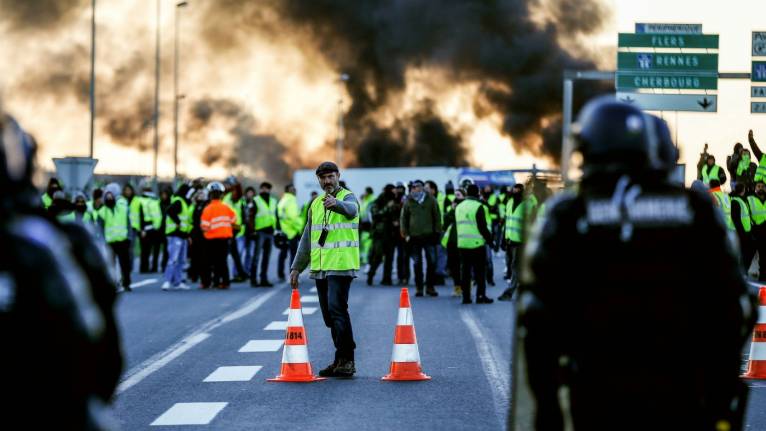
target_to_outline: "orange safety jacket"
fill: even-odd
[[[232,227],[236,220],[236,213],[228,206],[217,199],[211,201],[202,212],[200,226],[206,239],[233,238],[233,229]]]

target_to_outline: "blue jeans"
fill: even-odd
[[[440,244],[436,244],[436,275],[443,277],[447,277],[447,250]]]
[[[425,254],[426,266],[427,268],[425,282],[429,291],[434,288],[434,279],[436,267],[436,246],[431,238],[418,238],[412,237],[409,242],[410,248],[410,256],[413,261],[416,287],[418,291],[422,291],[424,286],[423,271],[423,254]]]
[[[186,258],[188,246],[187,240],[183,238],[172,236],[167,236],[167,245],[168,263],[164,275],[164,280],[175,286],[179,285],[183,280],[183,269]]]
[[[348,299],[350,287],[353,278],[349,276],[328,276],[326,279],[315,279],[319,299],[320,307],[325,325],[330,328],[333,342],[336,349],[335,360],[354,360],[354,350],[356,346],[353,337],[353,332],[348,307]]]
[[[240,256],[242,259],[244,268],[249,271],[252,267],[253,256],[256,243],[256,238],[250,235],[246,235],[243,237],[242,249],[240,252]]]
[[[267,276],[272,245],[273,243],[273,233],[257,232],[255,237],[257,238],[255,248],[253,259],[250,270],[251,283],[257,281],[258,270],[258,264],[260,259],[260,279],[262,283],[268,281],[268,276]]]
[[[245,258],[246,238],[244,235],[239,237],[233,238],[234,244],[232,247],[236,247],[237,252],[237,256],[234,256],[233,251],[231,254],[232,262],[230,266],[230,273],[234,277],[246,277],[249,275],[246,271],[250,268],[247,263]],[[238,258],[242,269],[243,269],[243,273],[240,273],[236,260],[234,260]]]

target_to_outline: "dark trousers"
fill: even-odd
[[[277,272],[280,279],[285,279],[284,265],[286,260],[289,252],[290,259],[288,263],[288,271],[291,266],[294,260],[297,253],[297,249],[300,238],[300,235],[297,235],[291,239],[287,240],[287,247],[280,249],[278,260]]]
[[[756,252],[755,247],[755,242],[752,237],[753,236],[749,235],[738,235],[739,244],[740,248],[740,257],[744,272],[746,276]]]
[[[240,255],[236,238],[231,238],[229,241],[229,253],[231,254],[234,265],[234,269],[236,270],[235,277],[246,277],[247,273],[244,268],[241,257]]]
[[[348,312],[348,299],[351,283],[353,279],[351,276],[328,276],[327,278],[315,280],[322,314],[326,326],[330,329],[334,345],[336,349],[335,360],[354,360],[354,350],[356,346],[354,341],[350,316]]]
[[[260,276],[261,284],[269,280],[267,275],[273,240],[273,233],[256,232],[256,241],[253,255],[252,266],[250,269],[250,278],[252,283],[257,283],[258,265],[260,260]]]
[[[140,236],[140,264],[139,271],[142,273],[153,272],[157,272],[161,243],[161,237],[158,231],[154,230],[144,231],[144,235]],[[151,260],[151,267],[150,264],[150,258]]]
[[[416,287],[418,291],[422,292],[424,284],[423,273],[423,254],[425,254],[426,266],[426,276],[425,283],[429,291],[434,290],[434,282],[436,258],[436,248],[431,238],[420,238],[412,237],[409,242],[410,254],[413,262],[415,277]]]
[[[459,250],[457,247],[456,243],[452,244],[448,244],[447,251],[448,266],[451,278],[453,279],[453,284],[456,286],[460,286],[462,282],[461,275],[461,264]]]
[[[408,283],[410,275],[409,266],[409,253],[408,246],[404,239],[399,238],[396,243],[396,251],[397,255],[396,259],[397,265],[397,271],[398,279],[404,284]]]
[[[462,283],[461,284],[462,293],[464,299],[471,299],[471,284],[472,276],[476,283],[476,298],[486,297],[486,282],[485,278],[486,262],[486,253],[485,246],[481,246],[473,249],[459,249],[460,254]]]
[[[522,245],[518,243],[508,243],[506,250],[505,262],[509,279],[509,283],[507,289],[502,293],[505,294],[512,295],[519,286],[519,275],[518,267]]]
[[[162,251],[161,265],[161,269],[160,271],[164,273],[167,267],[169,257],[168,252],[167,245],[168,247],[167,238],[162,232],[160,235],[160,247]]]
[[[383,267],[382,283],[391,284],[392,282],[392,275],[394,251],[394,242],[389,238],[374,238],[371,250],[370,267],[369,277],[373,279],[382,261]]]
[[[120,267],[121,277],[121,285],[126,288],[129,288],[131,283],[131,271],[132,267],[131,262],[132,257],[131,250],[131,242],[128,240],[110,243],[108,243]]]
[[[208,286],[216,286],[220,285],[227,286],[230,284],[227,261],[229,246],[229,239],[210,239],[206,241],[207,254],[212,270],[212,281],[210,271],[204,271],[201,275],[203,285]]]
[[[201,237],[194,237],[191,242],[189,251],[190,259],[190,265],[188,271],[188,276],[191,281],[195,282],[199,280],[204,280],[205,278],[204,274],[207,274],[208,281],[210,277],[210,268],[206,256],[207,240]]]

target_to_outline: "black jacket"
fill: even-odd
[[[562,410],[557,397],[559,386],[568,385],[575,429],[607,429],[619,422],[621,429],[714,429],[714,422],[722,418],[736,422],[737,413],[730,410],[732,400],[747,390],[739,378],[742,349],[753,326],[756,306],[727,238],[726,231],[709,197],[668,185],[644,183],[635,203],[611,206],[616,186],[614,180],[594,187],[582,186],[580,194],[559,196],[548,202],[546,223],[532,238],[522,261],[522,309],[518,324],[526,328],[523,340],[530,390],[534,395],[537,429],[561,430]],[[684,358],[680,364],[671,358]]]

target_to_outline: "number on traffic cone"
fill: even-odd
[[[390,370],[389,374],[383,377],[382,380],[387,381],[413,381],[430,380],[431,378],[423,373],[421,365],[412,312],[407,288],[401,288],[400,303],[397,325],[395,330],[394,341]]]
[[[309,359],[307,344],[308,344],[306,332],[303,323],[300,296],[297,289],[292,290],[290,307],[283,351],[281,370],[279,375],[272,379],[267,380],[271,382],[310,382],[326,380],[326,378],[314,376]]]
[[[761,286],[759,290],[759,296],[758,319],[753,331],[753,335],[748,364],[748,371],[741,377],[752,379],[766,379],[766,286]]]

